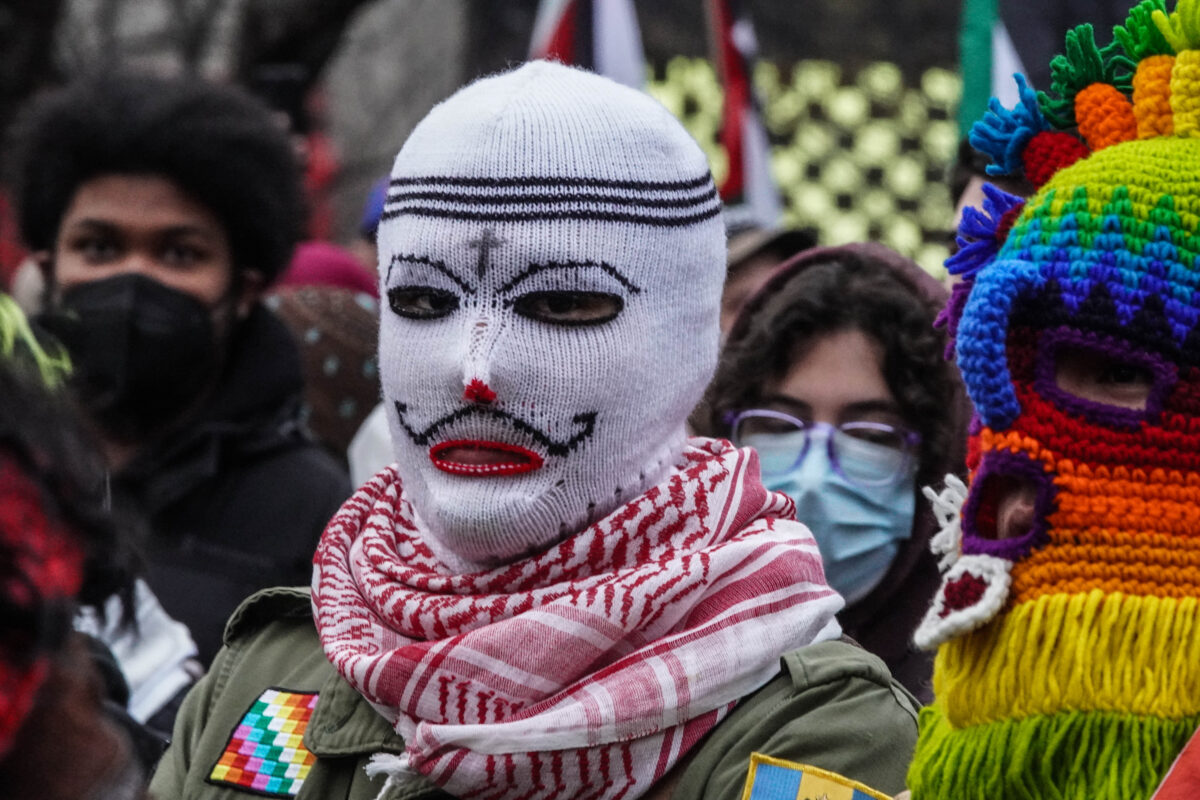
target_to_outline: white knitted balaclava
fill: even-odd
[[[590,73],[548,62],[534,62],[465,87],[433,109],[408,138],[396,160],[378,234],[383,302],[379,366],[395,454],[405,491],[436,554],[458,572],[496,566],[549,547],[657,483],[678,458],[685,438],[684,421],[711,375],[718,351],[718,304],[724,273],[724,234],[719,200],[702,151],[667,110],[646,95]]]

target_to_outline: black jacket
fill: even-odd
[[[325,524],[351,492],[345,470],[307,436],[299,417],[302,374],[298,354],[285,326],[266,309],[258,306],[240,326],[220,384],[195,420],[141,454],[113,480],[114,502],[130,503],[148,520],[151,531],[146,547],[147,581],[169,615],[189,626],[204,663],[209,664],[219,648],[225,622],[245,597],[266,586],[310,584],[312,555]]]

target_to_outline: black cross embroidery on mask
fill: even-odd
[[[488,259],[490,250],[494,247],[499,245],[504,244],[504,240],[496,236],[491,229],[485,229],[478,239],[471,240],[468,244],[473,249],[479,249],[479,254],[476,267],[478,277],[483,278],[489,265]]]

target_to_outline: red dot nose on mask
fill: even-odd
[[[487,405],[492,403],[496,398],[496,393],[491,389],[481,380],[477,378],[473,378],[465,387],[463,397],[464,401],[469,402]]]

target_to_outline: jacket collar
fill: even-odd
[[[317,704],[304,735],[304,745],[319,758],[371,755],[377,752],[402,753],[405,748],[404,741],[384,718],[332,668],[329,676],[320,689]]]

